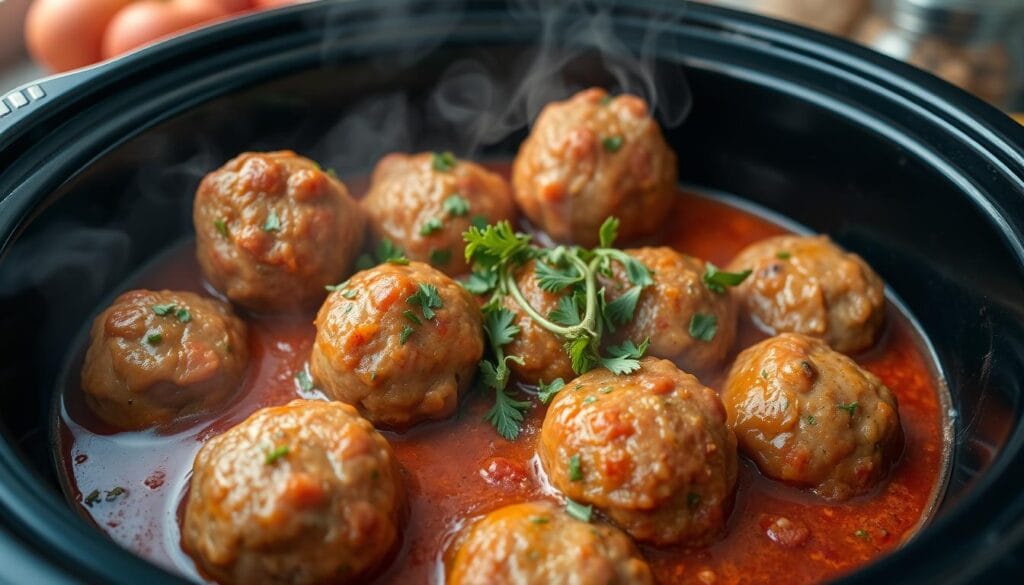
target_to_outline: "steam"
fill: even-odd
[[[629,6],[625,1],[615,5],[577,0],[562,2],[521,0],[511,6],[506,20],[514,27],[539,28],[539,39],[530,50],[516,54],[501,52],[456,60],[445,67],[422,98],[403,91],[373,94],[347,111],[316,147],[334,166],[351,171],[370,169],[381,156],[393,151],[412,151],[445,148],[472,159],[525,131],[547,103],[565,99],[584,88],[599,84],[613,93],[631,93],[644,98],[663,127],[671,128],[683,123],[693,104],[682,67],[659,60],[672,36],[665,33],[680,22],[687,4],[665,5],[663,14],[643,14],[639,30],[630,29],[631,43],[623,38],[622,19],[616,12]],[[379,63],[380,76],[392,75],[395,67],[413,69],[428,59],[441,41],[435,32],[457,30],[460,10],[451,9],[451,17],[433,23],[427,38],[411,34],[396,54]],[[358,34],[373,36],[379,26],[381,34],[403,29],[406,21],[413,32],[409,3],[388,3]],[[344,40],[350,9],[343,5],[327,20],[322,54],[328,63]],[[462,3],[449,0],[440,4],[452,8]]]

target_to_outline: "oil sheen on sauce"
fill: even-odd
[[[874,349],[852,357],[883,380],[896,394],[906,441],[903,454],[885,482],[871,494],[842,503],[828,503],[798,489],[766,479],[741,454],[737,496],[725,536],[710,547],[698,549],[640,547],[661,583],[812,583],[846,573],[897,547],[919,527],[942,481],[945,461],[943,403],[927,357],[906,317],[889,304],[885,333]],[[78,377],[84,346],[70,365],[57,424],[57,450],[67,494],[82,513],[119,544],[160,565],[201,582],[206,580],[181,548],[179,526],[193,458],[203,442],[243,420],[256,409],[302,397],[318,397],[317,392],[302,392],[294,378],[307,361],[315,333],[312,314],[289,319],[247,318],[250,325],[250,367],[243,387],[222,412],[155,431],[117,433],[93,416],[83,402]],[[374,584],[443,583],[445,551],[461,528],[478,516],[506,504],[546,497],[531,463],[545,409],[536,400],[518,441],[505,442],[483,418],[494,397],[474,390],[462,398],[458,414],[447,420],[420,425],[403,434],[385,432],[402,465],[412,504],[401,548],[388,569],[373,580]],[[683,194],[660,242],[723,266],[745,245],[785,230],[763,219],[710,198]],[[164,255],[130,284],[130,288],[175,289],[207,294],[190,240]],[[767,336],[742,319],[736,349],[747,347]],[[781,538],[770,527],[780,517],[799,527],[797,538]],[[725,370],[701,381],[717,389],[725,378]]]

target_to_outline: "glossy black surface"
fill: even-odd
[[[1024,130],[981,102],[925,74],[830,38],[749,16],[693,5],[679,15],[651,2],[600,10],[600,14],[511,12],[504,2],[477,2],[465,8],[393,0],[314,4],[261,15],[190,35],[85,74],[44,84],[49,98],[0,121],[0,423],[7,441],[0,444],[0,555],[24,562],[0,565],[0,581],[23,582],[29,566],[73,580],[128,583],[178,581],[106,541],[65,506],[54,479],[47,425],[54,379],[73,335],[126,275],[191,228],[191,199],[199,177],[243,149],[294,148],[345,174],[367,170],[385,151],[447,147],[470,157],[509,156],[525,132],[523,124],[543,102],[592,83],[637,92],[657,101],[670,141],[679,154],[682,180],[740,195],[826,233],[864,256],[906,303],[936,347],[958,410],[954,467],[946,500],[934,524],[902,550],[848,578],[852,582],[959,582],[1020,576],[1016,549],[1024,538],[1024,305]]]

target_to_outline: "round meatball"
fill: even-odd
[[[376,237],[389,239],[411,259],[429,263],[450,275],[458,275],[470,271],[465,259],[463,234],[473,224],[485,225],[515,218],[515,209],[509,185],[504,178],[472,162],[457,159],[449,153],[428,153],[410,155],[395,153],[382,158],[375,168],[370,189],[362,204],[368,214]]]
[[[235,394],[242,382],[248,361],[247,328],[225,303],[187,292],[135,290],[121,295],[94,320],[81,376],[81,383],[86,402],[103,421],[122,429],[140,429],[172,422],[181,418],[214,410]]]
[[[722,395],[731,426],[737,435],[740,448],[751,457],[766,476],[812,489],[827,500],[842,500],[869,491],[882,479],[901,451],[903,442],[896,397],[876,376],[858,366],[852,359],[831,349],[822,341],[799,334],[786,333],[766,340],[741,352],[730,371]]]
[[[197,257],[206,279],[232,301],[251,310],[273,312],[313,307],[325,297],[324,287],[339,281],[347,274],[363,242],[365,215],[355,200],[351,198],[344,184],[331,174],[324,173],[316,163],[289,151],[265,153],[243,153],[203,179],[196,193],[193,217],[197,240]]]
[[[599,522],[586,523],[574,518],[550,502],[539,501],[508,506],[490,513],[474,524],[462,541],[455,555],[447,581],[448,585],[546,585],[552,583],[572,583],[576,585],[640,585],[654,583],[651,571],[628,537],[615,527]]]
[[[540,326],[509,296],[505,296],[502,300],[504,307],[516,315],[515,323],[521,331],[503,348],[506,355],[518,356],[523,363],[509,360],[508,364],[513,376],[518,380],[527,384],[549,383],[556,379],[568,380],[576,376],[573,369],[562,338]],[[536,263],[532,260],[519,268],[516,274],[516,283],[523,296],[537,312],[546,317],[557,308],[559,300],[566,293],[553,293],[545,291],[539,287],[536,276]]]
[[[737,323],[737,308],[732,296],[725,290],[713,291],[704,283],[705,261],[684,255],[666,247],[627,250],[626,253],[640,261],[652,271],[653,286],[646,287],[641,291],[633,319],[614,332],[613,338],[619,342],[631,340],[638,344],[647,339],[651,340],[648,355],[670,359],[687,371],[706,372],[719,366],[725,359],[735,339]],[[610,303],[632,289],[622,266],[615,262],[613,269],[614,281],[606,286],[606,297]]]
[[[556,395],[545,416],[537,453],[551,483],[573,501],[595,506],[636,539],[658,545],[676,544],[703,545],[712,542],[722,531],[732,505],[737,473],[736,438],[726,425],[726,415],[717,394],[667,360],[643,358],[640,369],[629,375],[616,375],[605,369],[591,370],[570,383]]]
[[[455,410],[459,396],[471,383],[484,348],[481,313],[478,304],[463,287],[446,275],[423,263],[411,262],[407,265],[384,264],[356,274],[328,297],[316,317],[316,335],[310,363],[313,377],[329,398],[357,406],[365,416],[378,425],[401,428],[422,420],[444,418]]]
[[[200,450],[194,462],[182,528],[182,545],[201,568],[223,583],[259,583],[288,585],[361,582],[387,559],[398,543],[407,503],[399,467],[388,442],[350,406],[336,402],[296,400],[286,405],[258,410],[242,423],[209,440]]]
[[[769,238],[748,246],[728,266],[733,272],[751,268],[753,274],[736,289],[751,316],[772,333],[795,332],[823,339],[836,350],[847,353],[866,349],[874,343],[883,325],[885,310],[884,283],[862,258],[837,246],[826,236],[796,236],[789,235]]]
[[[578,93],[566,101],[549,103],[540,113],[528,138],[522,144],[511,170],[516,201],[532,222],[556,239],[590,246],[597,243],[599,228],[607,217],[616,215],[621,221],[619,235],[626,240],[653,233],[659,228],[676,198],[677,178],[676,156],[665,141],[642,98],[625,94],[613,98],[602,89],[593,88]]]

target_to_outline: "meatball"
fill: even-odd
[[[561,337],[545,329],[525,313],[521,307],[509,295],[502,299],[504,307],[516,315],[516,324],[520,330],[510,343],[504,346],[505,355],[520,357],[522,363],[510,360],[508,364],[513,376],[518,380],[527,384],[536,384],[542,381],[548,383],[558,378],[568,380],[576,376]],[[516,277],[517,286],[529,304],[542,315],[546,316],[556,309],[560,298],[567,293],[553,293],[545,291],[539,287],[536,276],[536,264],[532,260],[517,270]]]
[[[672,360],[687,371],[706,372],[721,365],[730,350],[736,335],[737,311],[735,302],[727,291],[715,292],[704,284],[705,264],[702,260],[683,255],[668,247],[629,249],[626,253],[637,259],[651,270],[654,284],[641,290],[633,319],[614,332],[613,339],[618,341],[631,340],[638,344],[645,339],[650,339],[649,355]],[[606,286],[606,295],[609,302],[621,297],[630,287],[624,270],[617,262],[613,267],[614,283]]]
[[[374,170],[371,187],[363,203],[376,237],[390,239],[411,259],[429,263],[450,275],[458,275],[470,271],[465,259],[463,234],[473,223],[484,225],[514,219],[515,210],[510,187],[504,178],[472,162],[455,159],[450,153],[423,153],[411,155],[395,153],[382,158]]]
[[[357,406],[367,418],[379,425],[401,428],[422,420],[444,418],[455,410],[459,396],[470,385],[484,348],[481,313],[477,302],[454,280],[426,264],[411,262],[407,265],[384,264],[356,274],[328,297],[316,317],[317,331],[310,362],[313,377],[329,398]]]
[[[545,416],[537,453],[551,484],[574,501],[595,506],[636,539],[662,546],[670,544],[703,545],[713,541],[723,529],[732,505],[737,473],[736,438],[726,425],[726,414],[716,393],[666,360],[644,357],[639,370],[629,375],[615,375],[603,368],[589,371],[568,384],[556,395]]]
[[[786,333],[766,340],[745,350],[736,358],[721,395],[731,424],[738,437],[740,448],[756,462],[761,472],[772,478],[811,488],[828,500],[842,500],[871,490],[884,476],[901,451],[903,442],[896,397],[877,377],[861,368],[851,359],[831,349],[822,341],[799,334]]]
[[[387,559],[398,543],[407,503],[399,467],[388,442],[350,406],[335,402],[296,400],[286,405],[260,409],[243,422],[207,442],[197,454],[193,467],[182,526],[182,545],[202,568],[221,582],[281,584],[358,583]]]
[[[736,289],[751,316],[772,333],[795,332],[823,339],[838,351],[846,353],[866,349],[874,343],[883,325],[885,310],[884,283],[862,258],[835,245],[826,235],[816,236],[779,236],[766,239],[749,246],[733,259],[729,269],[735,271],[751,269],[754,273]]]
[[[331,174],[324,173],[316,163],[289,151],[265,153],[243,153],[203,179],[196,193],[193,216],[197,239],[197,257],[203,272],[212,285],[237,304],[256,311],[274,312],[313,307],[323,299],[325,286],[339,281],[347,274],[363,242],[365,215],[356,201],[351,198],[344,184]]]
[[[625,94],[612,98],[603,89],[593,88],[578,93],[566,101],[550,103],[540,113],[529,136],[522,144],[512,167],[512,177],[516,200],[527,217],[555,239],[586,245],[596,245],[600,226],[609,215],[621,219],[619,234],[624,240],[650,234],[658,229],[675,200],[677,177],[676,157],[665,141],[642,98]]]
[[[507,506],[490,513],[473,525],[456,552],[447,581],[448,585],[546,585],[552,583],[572,583],[576,585],[640,585],[654,583],[651,571],[628,537],[616,528],[599,522],[587,523],[574,518],[550,502],[538,501]]]
[[[187,292],[135,290],[121,295],[94,320],[81,376],[81,383],[86,402],[103,421],[122,429],[139,429],[165,424],[190,415],[211,412],[235,394],[243,379],[248,359],[247,328],[225,303]]]

